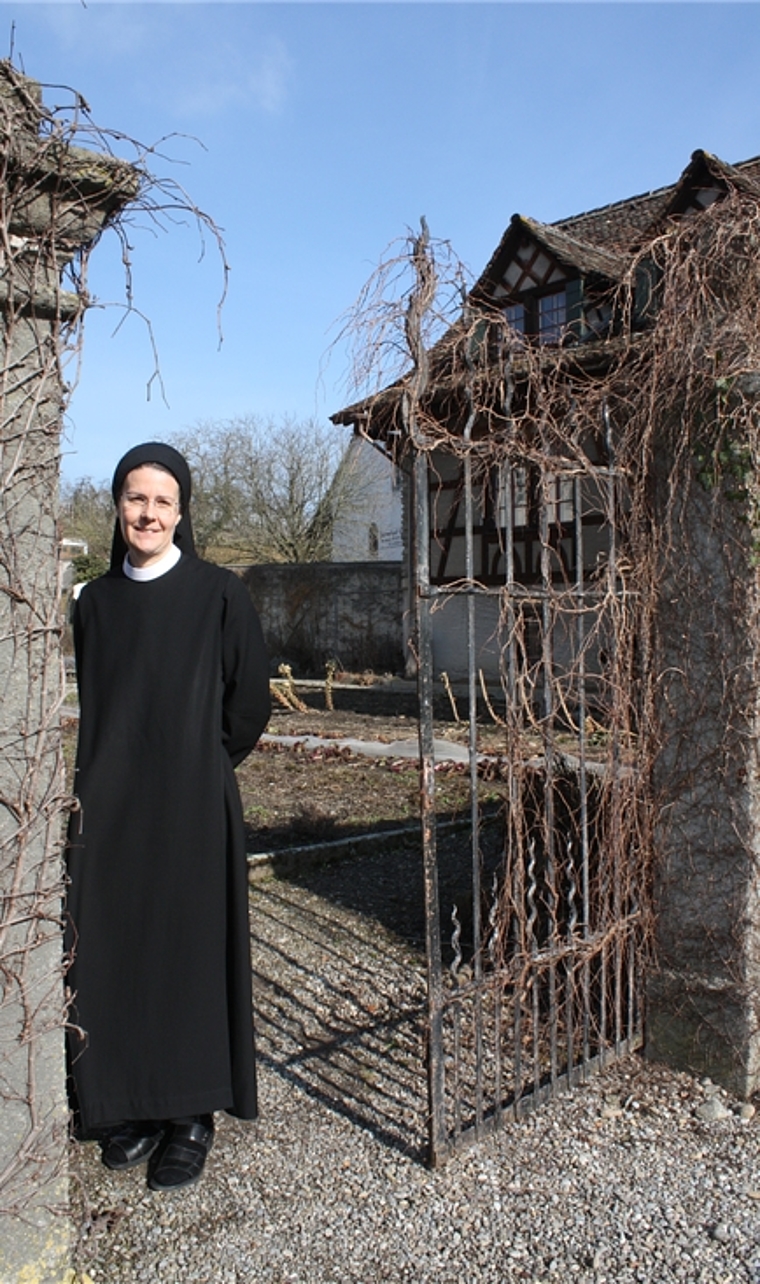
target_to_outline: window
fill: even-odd
[[[525,306],[521,303],[508,305],[505,310],[505,314],[508,324],[516,331],[521,334],[526,334],[526,311]]]
[[[555,344],[560,342],[566,324],[567,316],[566,291],[562,289],[539,297],[538,302],[537,333],[540,344]]]
[[[563,288],[546,294],[524,296],[524,302],[508,304],[505,308],[504,315],[510,326],[521,335],[535,336],[540,344],[558,344],[562,339],[566,331],[568,318],[567,291]]]
[[[545,478],[547,513],[549,525],[565,525],[573,521],[575,508],[574,503],[574,486],[572,477],[562,477],[548,473]]]
[[[507,466],[498,470],[495,507],[497,525],[502,531],[511,525],[514,529],[528,525],[528,469],[523,466]]]
[[[546,473],[542,485],[538,474],[531,476],[527,467],[523,465],[511,466],[499,470],[495,495],[495,515],[498,526],[503,530],[511,525],[513,529],[539,526],[542,501],[546,506],[546,517],[550,526],[562,526],[572,523],[575,511],[573,478],[552,473]]]

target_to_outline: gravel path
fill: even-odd
[[[357,906],[357,879],[376,881],[382,899],[383,867],[370,859],[311,873],[301,886],[268,878],[252,890],[253,960],[261,1072],[261,1119],[251,1126],[218,1116],[217,1137],[201,1184],[170,1197],[147,1191],[143,1169],[118,1175],[103,1169],[95,1145],[73,1147],[77,1212],[82,1227],[77,1266],[96,1284],[361,1284],[467,1280],[471,1284],[573,1280],[581,1284],[760,1283],[760,1118],[705,1083],[631,1057],[568,1097],[548,1105],[435,1172],[423,1167],[425,1086],[421,1068],[423,971],[416,943]]]

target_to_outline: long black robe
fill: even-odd
[[[230,572],[185,555],[170,571],[152,581],[134,582],[117,569],[86,586],[79,599],[74,625],[81,714],[75,791],[82,805],[69,826],[68,946],[74,958],[67,980],[75,996],[70,1021],[86,1033],[69,1032],[69,1058],[83,1131],[128,1119],[166,1119],[224,1109],[246,1119],[256,1116],[256,1100],[247,883],[242,810],[233,769],[255,745],[270,715],[268,665],[258,618],[243,584]]]

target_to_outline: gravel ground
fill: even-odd
[[[252,889],[253,960],[261,1075],[261,1119],[252,1125],[218,1116],[217,1136],[202,1183],[171,1196],[148,1192],[143,1169],[116,1175],[103,1168],[94,1144],[72,1147],[79,1231],[78,1268],[96,1284],[362,1284],[465,1280],[473,1284],[573,1280],[587,1284],[760,1282],[760,1117],[711,1086],[632,1056],[567,1097],[549,1104],[433,1172],[423,1166],[425,1089],[422,1055],[423,968],[417,942],[356,897],[359,880],[381,889],[388,870],[367,860],[312,873],[300,884],[265,878]]]

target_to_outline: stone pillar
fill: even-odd
[[[658,845],[655,868],[656,961],[648,982],[647,1054],[700,1075],[707,1075],[741,1097],[760,1089],[760,764],[758,760],[758,715],[760,711],[760,627],[756,538],[746,517],[741,470],[711,486],[697,479],[695,466],[685,493],[676,498],[678,516],[664,572],[658,626],[660,686],[658,704],[663,738],[654,773],[659,810]],[[663,474],[658,488],[660,508],[669,499]]]
[[[61,940],[61,836],[65,810],[59,727],[62,675],[59,635],[56,529],[61,419],[65,395],[59,357],[74,338],[86,300],[60,288],[61,270],[81,250],[86,251],[106,224],[137,192],[137,174],[123,163],[71,146],[62,134],[40,129],[45,119],[38,86],[0,62],[0,690],[0,883],[0,1276],[4,1284],[61,1284],[68,1261],[67,1120],[63,1043],[64,1003]]]

